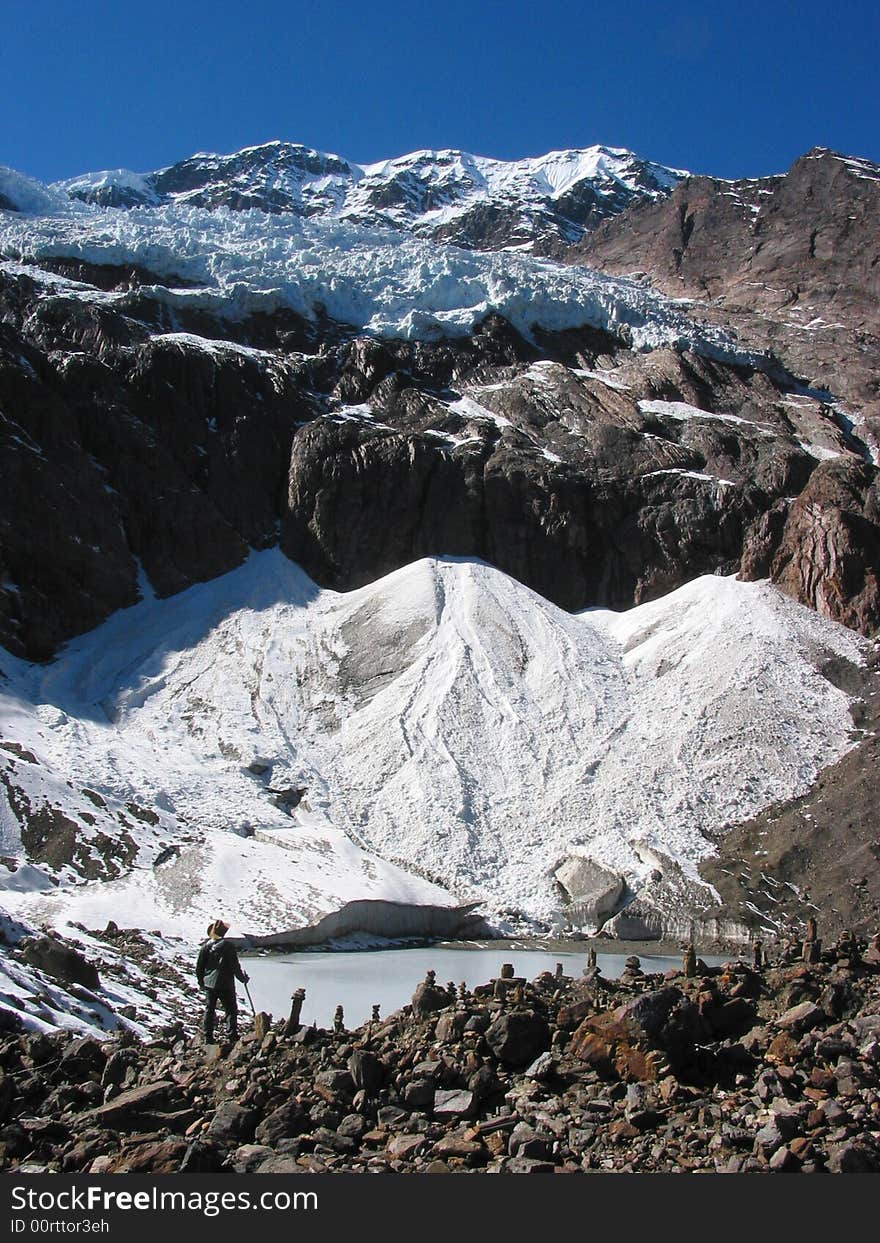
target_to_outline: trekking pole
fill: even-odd
[[[243,981],[243,985],[255,1019],[256,1017],[256,1012],[255,1008],[250,992],[248,988],[247,982]]]

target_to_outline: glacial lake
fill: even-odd
[[[554,971],[560,961],[565,975],[578,978],[586,965],[587,948],[566,952],[533,948],[466,948],[446,944],[413,948],[344,952],[304,952],[248,956],[241,960],[250,977],[249,988],[256,1009],[270,1012],[275,1019],[288,1016],[292,992],[300,987],[307,991],[301,1015],[303,1023],[331,1027],[337,1005],[343,1005],[345,1027],[355,1028],[369,1019],[373,1005],[379,1003],[382,1018],[408,1003],[429,968],[435,971],[438,984],[466,982],[470,988],[499,976],[502,963],[512,963],[515,975],[533,979],[542,971]],[[682,957],[663,957],[639,954],[643,972],[661,972],[681,967]],[[622,973],[627,954],[597,953],[597,962],[605,978],[615,978]],[[731,958],[702,956],[707,965],[717,965]],[[239,985],[240,1005],[249,1006]]]

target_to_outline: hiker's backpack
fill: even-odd
[[[226,957],[224,944],[221,940],[215,941],[211,940],[204,945],[202,953],[202,962],[203,980],[205,988],[216,988],[222,976],[229,974],[226,968]]]

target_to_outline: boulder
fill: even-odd
[[[612,1011],[585,1020],[574,1032],[569,1047],[570,1054],[590,1066],[602,1076],[640,1082],[655,1082],[666,1074],[668,1067],[664,1055],[650,1048],[644,1034],[636,1024],[615,1017]]]
[[[452,1134],[443,1137],[434,1144],[432,1151],[436,1158],[460,1160],[469,1166],[484,1164],[488,1159],[490,1155],[485,1145],[475,1140],[466,1139],[462,1134]]]
[[[232,1101],[224,1101],[217,1109],[207,1129],[207,1133],[210,1138],[222,1144],[232,1145],[233,1143],[248,1142],[253,1139],[257,1115],[255,1111]]]
[[[515,1011],[500,1015],[485,1032],[485,1038],[494,1055],[505,1067],[516,1068],[527,1066],[550,1045],[550,1030],[544,1019],[530,1011]]]
[[[232,1152],[221,1165],[226,1170],[230,1170],[235,1173],[254,1173],[257,1167],[276,1154],[264,1144],[243,1144]]]
[[[604,868],[591,859],[574,856],[565,860],[554,872],[555,879],[565,892],[567,901],[564,913],[570,924],[576,927],[598,927],[615,911],[625,891],[626,886],[623,877]]]
[[[849,1141],[828,1147],[828,1169],[835,1173],[853,1173],[876,1172],[880,1171],[880,1154],[855,1141]]]
[[[523,1156],[519,1156],[508,1159],[504,1166],[504,1172],[514,1174],[551,1174],[555,1172],[555,1166],[552,1162]]]
[[[374,1094],[384,1083],[387,1072],[387,1067],[376,1055],[366,1050],[355,1050],[349,1058],[348,1065],[353,1081],[357,1088],[363,1090],[369,1094]]]
[[[304,1174],[308,1171],[293,1157],[280,1155],[269,1157],[258,1166],[253,1172],[257,1174],[285,1174]]]
[[[331,1069],[317,1073],[315,1077],[315,1084],[329,1089],[332,1093],[352,1097],[355,1093],[357,1086],[350,1070]]]
[[[256,1126],[254,1136],[257,1143],[273,1147],[282,1139],[293,1138],[307,1130],[309,1125],[308,1119],[301,1105],[294,1100],[289,1100],[271,1112]]]
[[[548,1050],[539,1055],[524,1073],[526,1077],[540,1081],[546,1080],[552,1077],[555,1070],[556,1063],[551,1052]]]
[[[457,1012],[441,1015],[436,1025],[435,1038],[438,1043],[449,1043],[460,1039],[467,1021],[467,1015]]]
[[[413,1013],[422,1016],[444,1009],[450,1004],[450,999],[446,990],[425,981],[420,984],[416,989],[411,1001]]]
[[[433,1113],[436,1118],[442,1119],[465,1118],[471,1116],[475,1108],[475,1100],[473,1092],[453,1089],[436,1091],[433,1104]]]
[[[520,1122],[513,1128],[508,1141],[508,1152],[511,1157],[519,1156],[539,1160],[550,1159],[552,1143],[546,1136],[541,1136],[535,1129],[524,1122]]]
[[[827,1022],[826,1014],[819,1006],[807,1001],[793,1007],[784,1012],[775,1022],[777,1027],[795,1034],[801,1034]]]
[[[160,1080],[122,1092],[108,1102],[89,1111],[87,1117],[96,1123],[112,1126],[137,1115],[166,1106],[177,1090],[176,1086],[171,1080]]]
[[[71,1041],[62,1055],[61,1066],[65,1074],[83,1078],[91,1074],[102,1075],[107,1061],[106,1055],[97,1041],[89,1037],[85,1037]]]
[[[349,1114],[342,1120],[337,1128],[337,1133],[344,1136],[357,1140],[361,1139],[368,1128],[368,1124],[361,1114]]]
[[[408,1160],[425,1148],[427,1142],[424,1135],[401,1134],[393,1137],[389,1142],[386,1150],[389,1156],[403,1160]]]
[[[434,1103],[435,1091],[435,1085],[432,1079],[424,1078],[415,1078],[405,1085],[402,1095],[404,1103],[409,1109],[430,1109]]]
[[[96,968],[78,950],[47,935],[26,939],[22,944],[24,960],[31,966],[67,983],[78,984],[92,991],[100,989],[100,979]]]
[[[143,1143],[130,1148],[120,1157],[112,1160],[105,1172],[111,1173],[171,1174],[179,1172],[180,1166],[188,1147],[183,1140],[168,1140]]]

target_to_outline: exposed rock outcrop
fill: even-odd
[[[835,416],[854,427],[864,457],[876,463],[880,431],[880,402],[876,381],[880,350],[880,277],[877,221],[880,210],[880,168],[818,147],[797,161],[786,176],[731,183],[701,177],[687,178],[667,200],[637,205],[603,225],[569,252],[569,258],[616,273],[640,271],[663,291],[692,298],[691,315],[734,328],[744,343],[773,351],[795,373],[833,404],[831,394],[848,405]],[[761,514],[746,541],[742,567],[747,577],[769,577],[792,595],[838,621],[872,634],[880,622],[877,605],[878,532],[876,466],[844,459],[822,462],[808,487],[790,503],[778,503]],[[792,403],[809,404],[803,394]]]

